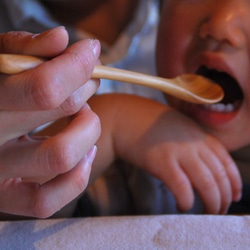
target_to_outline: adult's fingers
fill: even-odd
[[[23,182],[19,179],[10,179],[0,183],[0,211],[12,214],[44,218],[49,217],[78,196],[86,187],[88,183],[92,162],[95,156],[95,150],[93,150],[87,158],[83,158],[74,169],[64,174],[58,176],[46,183],[42,185],[35,183]]]
[[[25,137],[20,140],[14,140],[1,147],[0,152],[0,180],[11,178],[22,177],[27,178],[49,176],[54,176],[71,170],[98,140],[100,133],[100,123],[98,117],[86,106],[79,111],[71,121],[69,125],[58,134],[49,138],[42,140]]]
[[[21,54],[38,56],[45,57],[53,57],[58,55],[62,53],[66,48],[68,44],[69,37],[67,32],[64,27],[58,27],[47,31],[40,34],[33,34],[28,32],[22,31],[16,31],[4,33],[0,34],[0,53]]]
[[[90,80],[79,88],[78,90],[74,92],[72,96],[68,98],[65,102],[56,109],[41,111],[0,111],[0,130],[5,132],[1,134],[0,141],[0,145],[4,144],[10,140],[17,138],[28,133],[38,127],[42,125],[52,121],[57,120],[63,117],[72,115],[78,112],[82,108],[84,104],[96,91],[99,85],[99,81],[95,80]]]
[[[0,80],[0,109],[5,110],[45,110],[57,108],[76,90],[90,79],[95,65],[100,52],[100,43],[96,40],[83,40],[71,46],[61,55],[41,64],[35,68],[22,73],[10,76],[1,75]]]

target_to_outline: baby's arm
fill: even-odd
[[[95,96],[90,102],[92,109],[99,115],[102,126],[102,134],[98,144],[98,154],[93,166],[92,179],[98,175],[116,158],[120,158],[133,164],[145,170],[163,181],[175,195],[179,209],[184,211],[189,209],[193,206],[194,200],[194,193],[193,189],[197,190],[204,204],[205,212],[210,213],[225,213],[231,202],[239,199],[241,191],[241,180],[237,168],[230,156],[221,144],[214,138],[203,132],[201,128],[190,119],[166,106],[150,100],[135,96],[114,94],[110,95]]]

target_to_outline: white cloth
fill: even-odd
[[[65,250],[85,249],[98,250],[104,249],[115,250],[129,250],[133,249],[140,250],[164,250],[168,249],[183,250],[239,250],[249,250],[250,242],[250,216],[226,216],[204,215],[163,215],[159,216],[135,216],[90,218],[78,219],[61,219],[18,221],[10,222],[8,221],[0,222],[0,249],[11,250],[17,249],[28,250],[52,250],[56,249]]]

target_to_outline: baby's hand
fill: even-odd
[[[189,119],[172,110],[169,114],[163,115],[148,132],[144,137],[141,143],[145,148],[143,165],[147,171],[163,181],[173,193],[177,201],[178,207],[180,211],[185,211],[191,209],[194,203],[194,189],[197,191],[204,205],[205,213],[216,214],[223,214],[227,212],[228,208],[232,201],[238,201],[241,196],[241,179],[237,167],[227,151],[215,138],[204,132],[199,126]]]
[[[204,204],[205,212],[210,213],[225,213],[232,200],[237,201],[241,195],[241,179],[237,168],[229,154],[221,144],[214,138],[206,133],[192,120],[178,112],[162,104],[141,97],[130,95],[112,95],[100,95],[93,99],[91,103],[94,110],[99,116],[101,120],[103,132],[100,139],[97,144],[99,149],[94,170],[92,174],[96,176],[98,172],[100,173],[117,157],[133,164],[145,170],[157,178],[161,180],[168,186],[175,196],[179,209],[184,211],[189,209],[193,206],[194,200],[194,188],[198,192]]]

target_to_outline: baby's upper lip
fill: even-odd
[[[222,55],[221,55],[217,52],[204,52],[199,57],[197,61],[196,71],[198,70],[200,66],[205,66],[212,69],[219,71],[224,72],[228,74],[232,77],[236,79],[238,81],[237,77],[234,71],[230,66],[227,60],[224,59]]]

